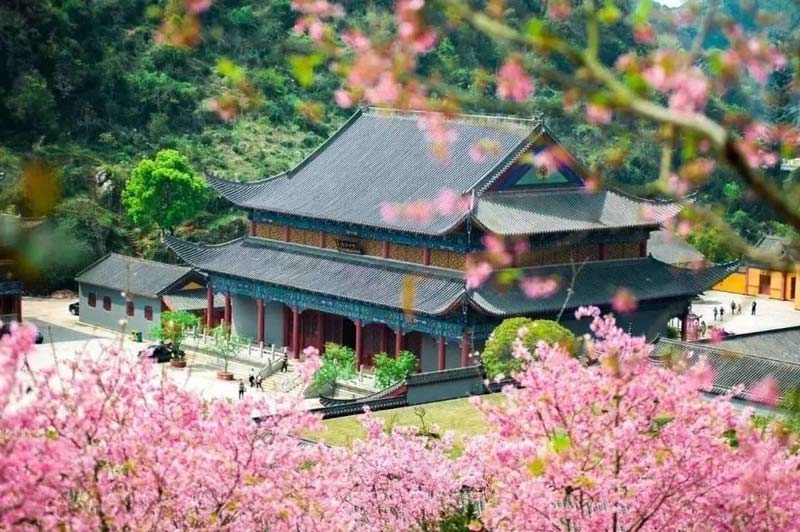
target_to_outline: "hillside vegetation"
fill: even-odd
[[[144,232],[132,224],[121,205],[121,193],[133,167],[143,158],[153,158],[158,150],[172,148],[186,156],[197,171],[248,181],[288,170],[321,142],[351,113],[332,104],[337,79],[324,69],[316,69],[311,85],[299,84],[289,58],[309,51],[308,43],[291,31],[296,19],[288,0],[218,0],[202,15],[203,33],[197,46],[184,49],[157,43],[155,37],[168,3],[139,0],[32,0],[0,3],[0,52],[4,75],[0,77],[0,181],[0,211],[32,216],[47,215],[49,230],[74,253],[50,255],[42,262],[39,291],[72,286],[73,273],[110,250],[170,260],[155,230]],[[620,118],[610,129],[587,124],[580,116],[565,112],[562,95],[542,82],[525,113],[543,112],[549,126],[569,148],[612,183],[640,188],[658,175],[659,151],[651,135]],[[470,29],[460,29],[446,38],[425,59],[425,69],[464,91],[475,91],[481,71],[496,69],[504,51]],[[736,228],[753,238],[772,228],[770,214],[751,204],[735,187],[733,178],[722,170],[706,191],[709,199],[721,200]],[[224,73],[227,63],[242,69],[260,94],[259,105],[227,123],[208,109],[208,101],[227,91]],[[219,199],[211,199],[206,210],[178,230],[190,238],[218,243],[244,231],[243,218]],[[391,23],[390,0],[349,4],[349,23],[355,22],[378,32]],[[508,0],[509,19],[522,22],[542,11],[539,1]],[[619,50],[637,48],[627,31],[602,36],[607,57],[615,57]],[[502,111],[492,99],[493,87],[481,88],[473,110]],[[741,87],[742,101],[714,102],[716,108],[739,105],[753,88]],[[579,40],[581,32],[564,22],[556,29]],[[779,112],[790,105],[779,100],[774,109],[759,107],[758,112]],[[45,208],[33,195],[53,196]],[[681,45],[677,37],[666,37],[665,45]]]

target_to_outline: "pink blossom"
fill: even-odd
[[[775,131],[766,124],[758,122],[754,122],[746,127],[743,138],[738,144],[745,156],[748,165],[754,168],[775,166],[779,161],[779,157],[777,153],[771,149],[776,141],[775,135]]]
[[[545,169],[548,175],[558,172],[561,165],[557,152],[559,148],[545,148],[533,156],[532,160],[535,166]]]
[[[748,391],[749,396],[755,401],[763,403],[774,407],[778,402],[780,398],[780,390],[777,381],[771,376],[767,376],[751,387]]]
[[[466,281],[466,287],[469,289],[476,289],[483,285],[488,280],[491,275],[493,270],[491,265],[485,261],[481,261],[476,264],[471,263],[471,261],[468,261],[467,266],[465,270],[464,277]]]
[[[533,276],[531,277],[526,277],[520,281],[520,287],[527,297],[531,299],[538,299],[550,297],[558,291],[559,285],[559,281],[551,277],[541,277]]]
[[[599,104],[591,103],[586,106],[585,116],[587,120],[591,123],[600,125],[609,124],[612,118],[612,111],[609,107]]]
[[[432,203],[427,201],[417,201],[403,205],[403,215],[406,219],[421,224],[427,224],[432,220],[435,214],[435,209]]]
[[[471,200],[468,196],[463,196],[450,189],[443,189],[436,198],[435,202],[435,206],[439,213],[446,216],[469,213]]]
[[[644,80],[655,90],[670,95],[669,105],[672,110],[683,112],[694,112],[702,110],[706,106],[710,84],[707,79],[697,67],[684,64],[684,59],[673,52],[660,50],[654,54],[653,65],[645,69],[642,73]]]
[[[201,13],[209,9],[213,3],[213,0],[185,0],[185,4],[188,11],[197,14]]]
[[[547,5],[547,17],[553,20],[564,21],[571,15],[571,4],[566,0],[548,0]]]
[[[524,101],[528,99],[533,95],[534,89],[534,84],[532,79],[526,74],[520,59],[516,57],[509,57],[497,73],[497,96],[503,100]]]
[[[702,391],[710,391],[713,389],[716,376],[716,370],[705,358],[692,366],[690,373],[690,377],[692,381],[693,386]]]
[[[352,107],[353,103],[353,99],[349,92],[342,89],[339,89],[334,92],[334,97],[337,104],[338,105],[343,108],[347,108]]]
[[[392,203],[383,203],[380,210],[382,219],[387,222],[393,222],[397,221],[400,217],[400,210],[396,204]]]
[[[636,42],[642,44],[651,44],[655,42],[655,30],[651,25],[647,24],[634,25],[634,31],[633,35]]]
[[[483,162],[487,160],[492,156],[499,156],[501,152],[501,146],[498,141],[491,139],[482,139],[481,141],[471,144],[469,148],[469,154],[472,160],[476,162]]]
[[[636,311],[638,305],[635,296],[626,288],[619,288],[616,292],[611,302],[612,308],[617,312],[621,314],[631,314]]]
[[[427,139],[432,145],[434,157],[444,162],[450,158],[450,148],[456,137],[456,132],[448,124],[444,114],[437,112],[428,112],[423,114],[418,121],[418,127],[424,132]]]

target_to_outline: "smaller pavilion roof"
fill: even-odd
[[[712,393],[721,394],[727,393],[739,386],[744,385],[744,391],[735,396],[740,399],[757,402],[746,390],[770,375],[777,382],[781,398],[791,391],[800,387],[800,364],[792,363],[763,356],[731,350],[720,344],[691,343],[662,338],[656,344],[650,359],[657,363],[670,366],[679,363],[692,366],[704,359],[716,370]]]
[[[163,296],[163,302],[170,310],[175,311],[181,310],[192,311],[202,310],[206,309],[207,303],[207,291],[204,289],[178,290],[168,293]],[[214,293],[214,308],[220,308],[224,307],[224,294]]]
[[[647,246],[648,252],[655,258],[665,263],[674,265],[697,264],[701,264],[705,262],[705,256],[685,240],[666,229],[651,231]]]
[[[505,192],[489,193],[481,196],[475,209],[474,218],[479,225],[496,234],[507,236],[594,230],[619,229],[642,227],[657,227],[666,220],[673,217],[680,211],[681,207],[675,203],[650,201],[609,190],[590,192],[581,188],[566,190]]]
[[[775,261],[782,261],[786,262],[787,269],[790,264],[800,263],[800,245],[794,243],[790,237],[774,235],[766,235],[760,239],[754,248],[759,252],[768,256]],[[772,267],[757,260],[751,260],[750,264],[757,267],[760,266],[771,269]]]
[[[790,327],[786,328],[727,336],[714,346],[733,351],[766,357],[778,361],[800,364],[800,327]],[[796,384],[800,387],[800,381]]]
[[[79,273],[76,277],[76,282],[89,284],[123,292],[150,297],[157,297],[184,282],[195,279],[202,279],[202,275],[188,267],[167,264],[118,254],[110,253],[97,261]]]
[[[734,263],[697,270],[677,268],[652,258],[638,259],[614,260],[586,263],[580,271],[566,308],[570,309],[586,305],[607,305],[611,303],[618,290],[624,288],[630,291],[637,300],[653,300],[693,296],[708,289],[729,275],[736,268]],[[558,290],[549,297],[533,299],[527,297],[517,284],[503,288],[490,281],[471,293],[472,302],[487,313],[498,316],[508,316],[558,311],[564,303],[573,273],[573,265],[558,265],[521,269],[521,275],[528,277],[551,277],[560,280]]]

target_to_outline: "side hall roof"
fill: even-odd
[[[85,269],[76,276],[76,282],[89,284],[123,292],[150,297],[157,297],[185,281],[202,279],[202,275],[188,267],[167,264],[118,254],[110,253]]]
[[[760,355],[735,351],[718,344],[692,343],[662,338],[656,344],[650,360],[662,365],[669,366],[680,364],[690,367],[703,359],[714,368],[715,374],[712,393],[721,394],[727,393],[742,385],[745,389],[734,397],[759,403],[747,390],[760,381],[770,376],[777,382],[781,398],[800,386],[800,364],[775,359],[766,357],[767,351]]]
[[[433,157],[431,143],[419,126],[420,113],[367,108],[359,111],[309,156],[292,170],[264,180],[246,183],[207,177],[208,183],[223,196],[239,207],[344,223],[434,235],[446,233],[466,220],[467,212],[439,215],[430,222],[422,224],[409,220],[386,221],[380,213],[384,203],[431,202],[445,189],[464,194],[483,187],[497,177],[527,149],[543,130],[538,120],[474,115],[463,115],[446,120],[455,136],[448,159],[443,161]],[[499,150],[480,162],[470,158],[470,146],[481,142],[491,142]]]
[[[710,288],[735,270],[736,265],[732,263],[699,270],[676,268],[650,257],[644,258],[590,262],[580,267],[566,308],[571,309],[586,305],[610,305],[618,290],[625,288],[639,301],[665,299],[679,297],[693,296]],[[503,317],[524,314],[557,312],[563,305],[573,277],[573,266],[568,264],[521,269],[521,275],[527,277],[537,277],[554,278],[559,281],[558,290],[548,297],[533,299],[527,297],[516,283],[505,288],[489,281],[471,294],[472,303],[489,314]]]
[[[485,193],[477,202],[474,218],[479,225],[496,234],[507,236],[542,234],[576,231],[658,227],[663,222],[673,217],[680,211],[681,207],[675,203],[650,201],[609,190],[591,192],[575,188],[566,190]]]

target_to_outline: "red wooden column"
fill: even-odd
[[[431,261],[431,248],[427,247],[426,247],[424,248],[423,249],[423,265],[430,265]]]
[[[647,240],[644,240],[640,241],[640,248],[639,253],[640,257],[646,257],[647,255]]]
[[[381,325],[380,336],[380,345],[379,349],[381,353],[385,353],[388,354],[388,339],[389,327],[385,325]]]
[[[256,222],[250,219],[249,224],[249,236],[256,236]]]
[[[438,336],[437,341],[437,369],[442,370],[446,369],[446,341],[444,336]]]
[[[317,349],[322,353],[324,346],[325,341],[324,326],[324,319],[325,313],[321,311],[317,311],[317,336],[318,342]]]
[[[600,243],[599,246],[599,260],[604,261],[602,260],[607,260],[608,256],[607,249],[607,247],[605,243]]]
[[[462,335],[461,358],[461,366],[465,367],[469,365],[469,355],[470,347],[468,331],[465,330]]]
[[[363,363],[363,323],[361,319],[356,319],[355,322],[356,329],[355,330],[355,348],[356,354],[357,368],[358,370]]]
[[[257,304],[257,343],[261,345],[264,341],[265,315],[265,307],[264,300],[259,298],[256,302]]]
[[[322,248],[326,248],[327,246],[327,235],[325,231],[320,230],[319,233],[319,247]]]
[[[212,286],[209,280],[207,287],[207,296],[206,319],[206,323],[209,330],[214,327],[214,295]]]
[[[22,321],[22,303],[21,294],[16,295],[16,318],[19,323],[23,322]]]
[[[299,358],[300,354],[300,310],[296,307],[292,307],[292,349],[294,358]]]
[[[395,358],[397,359],[403,349],[403,336],[402,329],[398,326],[395,330]]]
[[[225,292],[224,313],[224,321],[230,328],[232,324],[232,305],[230,292]]]
[[[688,308],[682,312],[680,319],[681,321],[680,337],[682,341],[687,341],[688,321]]]
[[[386,240],[382,242],[382,257],[385,258],[389,258],[390,254],[390,242]]]

